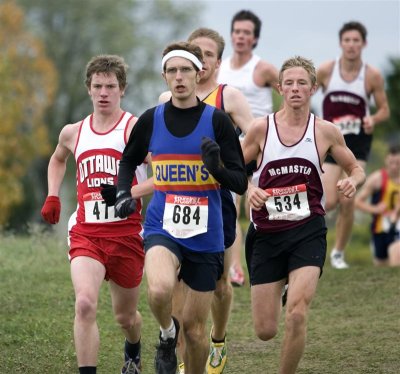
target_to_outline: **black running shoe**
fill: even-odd
[[[142,365],[141,364],[141,347],[139,342],[139,347],[138,352],[135,358],[132,359],[127,353],[128,352],[124,351],[124,355],[125,361],[124,365],[121,371],[121,374],[141,374]]]
[[[177,363],[176,348],[180,326],[178,320],[172,316],[175,325],[176,333],[175,337],[164,340],[161,337],[161,333],[160,331],[159,343],[156,349],[155,364],[156,374],[175,374],[177,369]]]

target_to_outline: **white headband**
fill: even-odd
[[[200,60],[193,54],[185,50],[173,50],[169,52],[162,58],[162,71],[164,71],[164,67],[168,59],[172,58],[173,57],[181,57],[189,60],[200,70],[202,70],[203,66]]]

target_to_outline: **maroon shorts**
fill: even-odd
[[[69,258],[71,262],[73,258],[80,256],[84,256],[92,258],[98,261],[104,265],[106,270],[105,279],[110,279],[120,286],[126,288],[132,288],[137,287],[140,283],[143,275],[144,259],[143,240],[140,235],[133,235],[117,237],[96,237],[78,234],[70,231],[69,236]]]

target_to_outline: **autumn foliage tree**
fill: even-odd
[[[47,193],[47,167],[50,156],[56,145],[60,131],[64,125],[79,121],[92,111],[92,104],[84,84],[85,66],[92,56],[100,54],[115,54],[123,56],[130,67],[128,74],[128,86],[123,101],[123,108],[137,115],[141,114],[143,110],[157,103],[160,92],[165,91],[165,84],[161,77],[160,62],[162,51],[171,41],[184,40],[193,28],[194,21],[198,18],[201,5],[194,2],[181,3],[171,0],[154,0],[150,1],[136,0],[71,0],[65,1],[43,0],[15,0],[16,4],[24,10],[26,25],[45,45],[46,54],[52,61],[58,73],[58,85],[53,103],[47,107],[44,117],[51,149],[41,157],[37,157],[22,181],[23,195],[29,197],[14,207],[6,227],[18,232],[23,232],[31,222],[44,222],[40,215],[40,210]],[[60,195],[62,202],[61,221],[65,222],[76,206],[75,182],[73,157],[70,157]],[[49,88],[50,78],[48,83],[39,86]]]
[[[29,171],[33,160],[49,153],[49,144],[47,131],[43,120],[46,108],[52,103],[56,86],[56,71],[51,61],[46,57],[42,43],[26,31],[24,14],[14,1],[0,2],[0,110],[1,114],[0,137],[0,197],[0,226],[5,225],[13,207],[17,205],[27,197],[23,195],[22,177]]]

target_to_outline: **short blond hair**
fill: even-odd
[[[280,86],[282,84],[283,72],[291,68],[297,67],[301,67],[305,69],[309,76],[313,87],[316,83],[317,79],[316,72],[316,70],[312,60],[299,56],[294,56],[294,57],[287,59],[283,64],[280,70],[279,75],[279,82]]]

